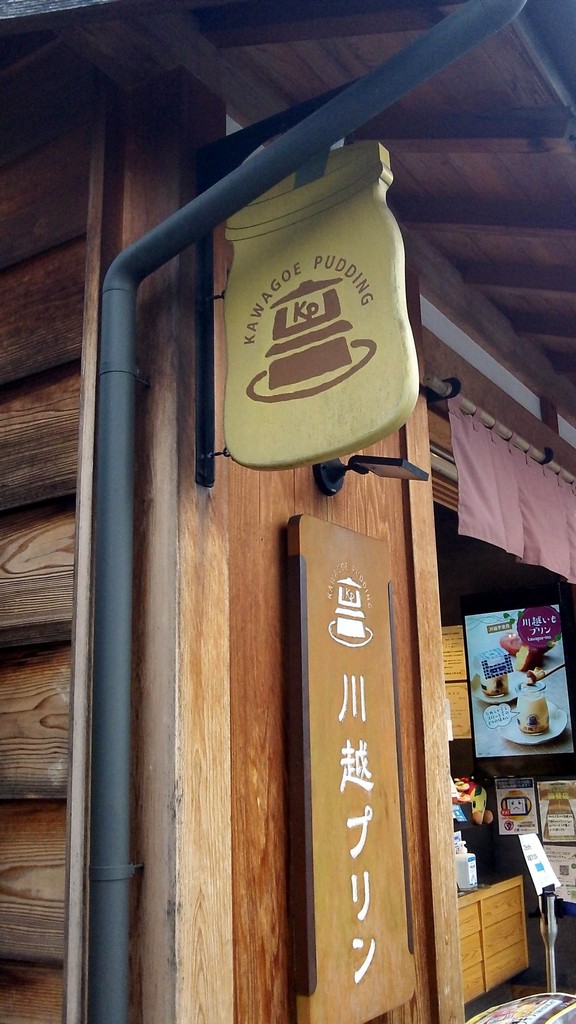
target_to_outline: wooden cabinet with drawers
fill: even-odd
[[[459,897],[458,908],[461,960],[464,996],[466,1002],[487,991],[528,967],[528,957],[522,877],[519,876],[485,887]]]

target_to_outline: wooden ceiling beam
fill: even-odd
[[[517,311],[508,315],[517,333],[541,336],[551,338],[555,337],[572,338],[576,341],[576,317],[559,315],[554,313],[524,312]]]
[[[456,113],[449,111],[424,117],[407,113],[395,105],[374,118],[356,132],[355,137],[362,139],[375,139],[385,142],[392,151],[437,152],[573,152],[576,142],[576,121],[571,112],[562,107],[543,107],[496,110],[491,109]]]
[[[576,389],[570,381],[555,372],[541,344],[526,338],[521,341],[509,318],[478,290],[466,285],[457,269],[423,235],[403,228],[407,265],[418,275],[422,294],[438,309],[535,393],[553,395],[560,414],[573,423],[576,406]]]
[[[178,62],[167,48],[161,46],[152,33],[140,31],[132,21],[122,19],[118,21],[112,21],[75,24],[60,32],[60,38],[83,59],[96,67],[114,82],[127,89],[137,87],[150,78],[174,68]]]
[[[576,374],[576,352],[558,352],[547,349],[547,355],[556,372],[564,374],[568,374],[572,375]]]
[[[421,229],[426,228],[438,233],[461,231],[523,237],[551,237],[562,236],[573,232],[576,221],[576,201],[550,201],[544,199],[538,203],[509,200],[494,200],[464,199],[452,196],[439,198],[406,195],[402,197],[396,196],[392,204],[399,219],[406,225]]]
[[[522,263],[491,263],[471,263],[461,268],[462,275],[466,283],[484,287],[520,291],[537,291],[553,294],[576,293],[576,271],[573,267],[537,265]]]
[[[292,0],[291,4],[280,0],[269,0],[264,4],[258,0],[246,1],[198,10],[193,12],[200,31],[220,48],[346,37],[375,34],[389,34],[425,30],[441,20],[440,2],[427,3],[422,0],[314,0],[313,5],[306,0]]]
[[[180,12],[165,10],[158,14],[135,20],[135,24],[155,38],[170,55],[208,88],[226,102],[229,114],[243,124],[254,122],[275,114],[287,107],[286,96],[275,82],[239,69],[206,38],[196,28],[193,19]]]

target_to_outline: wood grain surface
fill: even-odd
[[[31,798],[62,798],[66,796],[68,758],[68,720],[70,669],[70,650],[68,646],[59,646],[52,648],[25,648],[0,652],[0,799]]]
[[[74,548],[74,504],[65,500],[0,515],[0,602],[3,610],[0,625],[0,645],[4,646],[50,640],[69,639],[72,610]]]
[[[15,1024],[60,1024],[62,1003],[62,969],[55,967],[48,967],[31,964],[19,965],[13,962],[0,962],[0,1020]]]
[[[42,147],[0,169],[0,223],[2,227],[0,242],[0,270],[81,235],[85,231],[86,221],[90,132],[85,129],[80,129]]]
[[[0,959],[60,964],[62,960],[64,932],[64,876],[66,808],[64,802],[46,801],[9,801],[0,803]]]
[[[204,1021],[233,1021],[234,1001],[232,899],[230,694],[229,687],[230,655],[228,558],[229,548],[227,469],[224,459],[217,459],[217,489],[204,489],[194,484],[194,391],[195,355],[183,345],[179,361],[177,434],[179,466],[178,507],[179,550],[176,748],[176,794],[179,814],[176,841],[176,898],[182,912],[176,916],[177,983],[176,994],[176,1019],[200,1024]],[[190,76],[185,75],[183,97],[187,120],[198,142],[209,143],[222,131],[225,113],[221,102]],[[195,286],[192,290],[195,253],[190,251],[181,258],[180,337],[193,336]],[[216,295],[225,288],[225,268],[217,252],[214,283]],[[216,359],[216,395],[219,408],[223,384],[220,352]],[[190,190],[194,182],[184,177],[182,184]]]
[[[412,642],[416,645],[420,682],[419,707],[414,709],[419,718],[418,730],[422,753],[421,771],[426,781],[414,779],[415,798],[424,784],[426,793],[427,841],[429,862],[425,888],[417,885],[414,891],[420,910],[426,917],[431,956],[435,959],[436,1012],[440,1024],[460,1024],[463,1019],[463,996],[460,974],[453,969],[458,957],[458,934],[455,925],[457,902],[453,863],[452,815],[450,799],[450,771],[448,738],[445,716],[445,692],[442,650],[438,639],[441,635],[441,624],[436,560],[430,556],[436,545],[431,481],[419,490],[413,487],[409,491],[409,537],[414,576],[414,596],[415,628]],[[430,462],[426,403],[422,396],[406,426],[407,454],[408,459],[430,472]],[[428,973],[428,985],[434,980]]]
[[[4,387],[0,393],[0,509],[12,508],[74,492],[76,485],[80,376],[78,364],[69,365]]]
[[[0,302],[2,310],[0,325],[0,385],[80,358],[82,335],[82,313],[84,284],[85,244],[83,238],[79,238],[10,268],[0,275]]]

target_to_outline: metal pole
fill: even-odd
[[[136,301],[139,284],[152,272],[214,229],[217,225],[298,168],[348,134],[510,22],[520,12],[527,0],[471,0],[381,67],[361,79],[123,251],[110,266],[103,285],[96,483],[95,605],[94,638],[88,980],[88,1024],[126,1024],[128,1017],[129,880],[134,870],[130,862],[130,693],[131,687],[133,464],[135,381]]]
[[[541,909],[540,920],[540,931],[544,942],[546,954],[546,965],[547,991],[554,994],[557,990],[555,954],[555,945],[558,927],[556,913],[556,899],[554,886],[543,888],[540,898]]]

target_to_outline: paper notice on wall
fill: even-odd
[[[457,683],[452,682],[446,685],[446,696],[450,705],[450,717],[451,721],[453,738],[458,739],[471,738],[471,727],[467,683],[463,682]]]
[[[544,841],[557,843],[562,842],[576,842],[576,781],[557,781],[538,782],[538,790],[541,826],[541,833]]]
[[[553,870],[560,882],[560,888],[556,891],[556,895],[566,901],[576,904],[576,846],[556,846],[546,845],[544,849]]]
[[[467,675],[463,634],[463,627],[460,625],[442,627],[442,638],[444,665],[444,677],[447,682],[466,680]]]
[[[534,780],[531,778],[504,778],[495,780],[499,830],[499,835],[517,835],[538,832]]]

